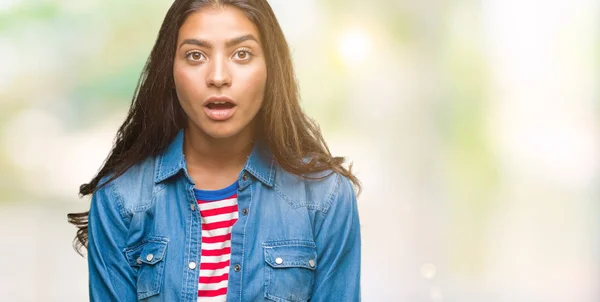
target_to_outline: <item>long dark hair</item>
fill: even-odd
[[[173,59],[175,55],[178,32],[188,15],[208,5],[226,5],[241,9],[258,28],[266,58],[267,76],[263,105],[257,116],[259,120],[258,133],[268,133],[262,140],[266,142],[278,164],[288,172],[302,176],[310,173],[331,170],[347,177],[354,185],[359,194],[361,184],[351,171],[351,164],[348,169],[343,166],[344,158],[332,156],[317,124],[304,114],[300,106],[298,90],[289,49],[283,33],[267,0],[175,0],[168,11],[160,29],[157,39],[140,77],[126,119],[117,132],[113,147],[97,175],[88,183],[81,185],[79,193],[81,197],[92,194],[100,188],[121,175],[132,166],[150,156],[155,156],[165,149],[187,122],[187,118],[177,99],[173,75]],[[76,251],[81,254],[81,247],[87,247],[88,235],[88,211],[80,213],[68,213],[68,221],[78,227],[73,244]],[[99,185],[99,180],[110,175],[109,180]],[[309,163],[302,160],[310,155],[311,160]]]

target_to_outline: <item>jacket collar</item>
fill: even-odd
[[[181,128],[176,136],[165,150],[157,156],[155,168],[155,183],[161,182],[175,175],[183,170],[188,178],[187,168],[183,152],[184,132]],[[243,169],[252,175],[266,185],[273,186],[274,179],[275,175],[274,158],[272,154],[266,145],[257,141],[254,145],[253,149]]]

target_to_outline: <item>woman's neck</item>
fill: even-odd
[[[185,156],[188,172],[196,184],[197,188],[209,190],[220,189],[229,185],[237,179],[239,173],[244,166],[252,150],[254,144],[252,128],[246,128],[234,136],[227,138],[214,138],[207,135],[195,126],[188,126],[185,130],[183,151]]]

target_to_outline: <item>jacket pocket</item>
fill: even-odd
[[[140,300],[159,294],[163,283],[165,265],[164,260],[169,240],[165,237],[153,236],[145,239],[140,243],[133,246],[129,247],[124,250],[129,263],[137,273],[137,282],[136,287],[138,300]]]
[[[274,301],[307,301],[311,298],[314,281],[314,272],[317,266],[317,257],[315,243],[311,241],[297,240],[284,240],[282,241],[272,241],[263,243],[264,256],[265,260],[265,278],[264,282],[265,294],[265,298]]]

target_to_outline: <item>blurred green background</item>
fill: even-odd
[[[600,31],[600,2],[592,0],[519,1],[515,0],[460,1],[354,0],[270,1],[290,44],[306,112],[319,122],[334,154],[349,157],[365,187],[359,201],[363,238],[362,289],[364,301],[600,301]],[[75,229],[66,223],[66,213],[88,210],[89,198],[77,199],[78,186],[92,178],[110,149],[116,130],[125,117],[134,89],[170,1],[60,0],[0,0],[0,213],[2,252],[0,259],[0,291],[5,301],[87,301],[87,263],[70,248]]]

